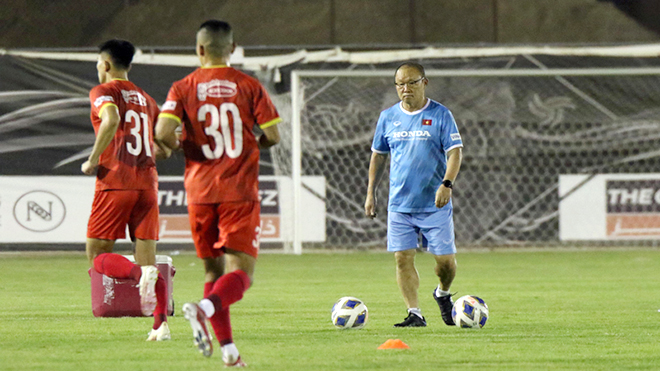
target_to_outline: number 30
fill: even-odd
[[[205,129],[205,133],[215,141],[215,149],[211,150],[210,144],[205,144],[201,147],[204,154],[207,159],[219,159],[225,152],[229,158],[236,158],[241,154],[243,145],[242,130],[242,121],[239,110],[235,103],[227,102],[221,104],[219,108],[211,104],[205,104],[199,108],[197,118],[200,123],[207,121],[207,115],[210,115],[210,123]],[[229,126],[229,113],[231,113],[233,120],[233,136],[234,148],[232,148],[232,131]]]

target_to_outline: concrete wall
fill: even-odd
[[[610,3],[593,0],[213,0],[58,0],[0,0],[0,47],[10,48],[27,47],[71,47],[94,46],[106,39],[115,37],[128,39],[139,45],[188,46],[193,44],[195,31],[202,21],[212,18],[228,20],[235,27],[237,43],[247,46],[253,45],[406,44],[505,43],[643,42],[660,42],[659,35],[646,29],[617,9]]]

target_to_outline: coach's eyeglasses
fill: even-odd
[[[400,89],[402,89],[407,86],[407,87],[412,88],[418,86],[422,80],[423,81],[425,78],[426,77],[421,77],[420,79],[412,81],[405,83],[395,83],[395,86]]]

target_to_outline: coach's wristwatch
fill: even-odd
[[[443,180],[442,184],[447,188],[453,188],[453,185],[451,180],[445,179],[447,180]]]

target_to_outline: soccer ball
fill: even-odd
[[[485,325],[489,315],[489,310],[487,305],[484,300],[476,296],[466,295],[467,296],[460,297],[454,304],[452,311],[452,317],[456,325],[457,326],[463,328],[481,328]]]
[[[361,300],[354,297],[347,296],[339,299],[332,308],[332,312],[331,319],[334,326],[341,329],[359,329],[365,326],[368,320],[368,310],[365,304]]]

